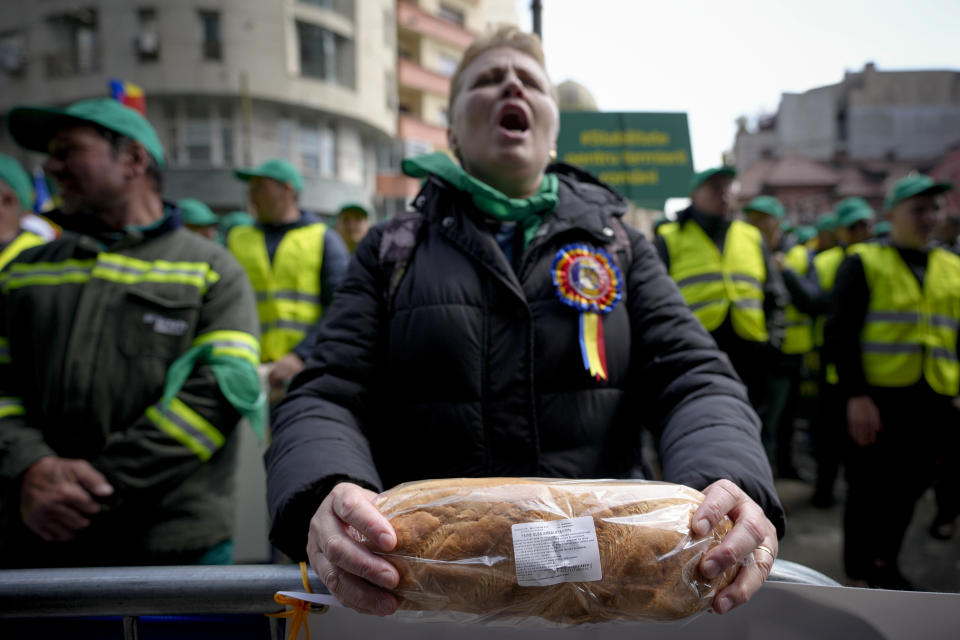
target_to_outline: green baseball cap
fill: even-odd
[[[892,223],[886,220],[878,222],[874,225],[874,234],[878,237],[883,237],[889,234],[892,228]]]
[[[196,226],[206,226],[219,225],[220,219],[206,204],[198,200],[191,198],[184,198],[179,200],[177,204],[180,209],[185,224]]]
[[[836,215],[831,212],[827,212],[820,215],[817,219],[814,226],[817,233],[824,232],[830,232],[835,231],[838,225],[838,220]]]
[[[863,198],[855,197],[848,197],[837,203],[834,210],[838,222],[838,226],[846,228],[851,227],[858,222],[864,220],[871,220],[875,218],[875,213],[873,209]]]
[[[369,217],[369,211],[367,207],[362,204],[355,202],[349,202],[340,206],[338,211],[338,215],[346,211],[351,210],[358,210],[362,212],[366,217]]]
[[[164,149],[153,127],[143,115],[111,98],[94,98],[73,103],[64,109],[26,106],[12,108],[7,117],[8,129],[16,142],[24,148],[43,153],[49,153],[49,143],[59,130],[69,126],[95,125],[130,138],[142,144],[161,168],[165,165]]]
[[[783,205],[777,198],[770,196],[762,195],[754,198],[746,205],[741,209],[745,213],[752,211],[757,212],[773,216],[779,219],[784,220],[786,216],[785,210]]]
[[[4,154],[0,154],[0,181],[5,182],[14,192],[17,196],[23,211],[30,210],[34,203],[34,192],[31,179],[29,175],[23,168],[17,160],[10,156]]]
[[[805,225],[797,228],[795,233],[798,243],[803,244],[814,238],[817,234],[817,229],[813,226]]]
[[[728,176],[732,178],[737,175],[736,169],[728,166],[721,166],[708,169],[704,171],[697,173],[692,177],[689,190],[691,193],[701,186],[710,179],[718,175]]]
[[[302,190],[302,178],[300,173],[291,163],[284,159],[280,158],[272,158],[264,162],[255,168],[245,168],[236,170],[235,174],[237,178],[245,182],[257,177],[264,177],[273,179],[290,186],[298,193]]]
[[[220,217],[220,226],[222,231],[226,231],[236,226],[251,226],[255,225],[255,220],[252,215],[245,211],[232,211]]]
[[[919,195],[935,195],[952,190],[955,185],[945,182],[937,182],[932,178],[924,174],[912,173],[898,180],[887,193],[884,202],[884,209],[889,210],[904,200]]]

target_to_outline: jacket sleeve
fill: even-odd
[[[747,399],[746,389],[737,377],[727,356],[718,350],[714,341],[687,307],[653,247],[639,234],[632,232],[632,262],[627,281],[627,298],[632,326],[632,363],[638,374],[634,379],[644,422],[660,436],[660,457],[664,480],[702,489],[717,479],[727,478],[737,484],[759,504],[782,537],[785,525],[784,512],[774,487],[772,473],[760,440],[760,421]]]
[[[215,459],[220,450],[232,436],[241,416],[224,395],[210,366],[199,360],[168,406],[163,407],[159,388],[156,399],[137,420],[124,430],[110,434],[99,456],[91,462],[107,476],[116,489],[113,506],[118,507],[130,500],[142,502],[145,498],[162,494],[196,471],[201,465]],[[259,362],[258,319],[251,285],[235,260],[225,253],[212,265],[221,277],[204,293],[193,346],[212,345],[212,355],[245,360],[256,366]]]
[[[825,338],[823,362],[835,364],[842,394],[847,398],[866,394],[868,389],[863,368],[860,338],[870,302],[870,296],[861,259],[859,255],[850,255],[844,259],[837,271],[834,288],[830,297],[830,305],[825,328]]]
[[[767,276],[764,283],[764,312],[769,344],[779,352],[785,333],[786,322],[785,311],[788,300],[788,294],[781,275],[765,242],[763,242],[763,253]]]
[[[5,323],[0,322],[0,486],[6,483],[15,481],[27,468],[42,457],[56,455],[45,442],[41,431],[28,424],[22,393],[12,362],[8,329]],[[0,293],[0,318],[6,318],[5,308],[6,304],[5,296]]]
[[[371,396],[377,372],[377,363],[382,344],[382,325],[384,321],[383,279],[378,258],[381,227],[375,227],[360,243],[333,305],[327,311],[314,352],[304,371],[294,379],[290,393],[275,411],[272,421],[272,443],[265,456],[267,472],[267,500],[272,519],[270,538],[274,545],[295,560],[304,560],[309,521],[327,493],[339,480],[347,480],[375,490],[381,490],[381,481],[374,464],[368,441],[361,429],[364,407],[375,400]]]

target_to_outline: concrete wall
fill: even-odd
[[[832,158],[838,147],[836,119],[837,103],[835,86],[827,86],[799,94],[783,94],[778,113],[776,130],[780,149],[798,153],[812,159],[824,160]]]
[[[849,112],[850,142],[849,151],[851,157],[857,159],[893,158],[908,160],[926,160],[943,154],[950,148],[960,142],[960,104],[954,106],[944,105],[925,106],[913,105],[894,105],[850,107]]]

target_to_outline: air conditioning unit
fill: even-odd
[[[145,57],[154,57],[159,53],[160,43],[158,34],[154,31],[143,31],[138,33],[135,39],[135,45],[138,54]]]
[[[22,44],[18,42],[7,42],[5,43],[0,43],[0,71],[10,75],[19,75],[26,69],[26,59],[23,50]]]

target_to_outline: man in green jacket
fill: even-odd
[[[234,475],[238,441],[235,429],[242,413],[256,422],[262,405],[255,367],[260,358],[254,296],[243,271],[226,250],[185,230],[176,207],[160,197],[163,149],[152,126],[135,111],[108,99],[91,99],[62,108],[18,107],[7,115],[12,138],[27,149],[49,153],[44,170],[58,181],[63,202],[62,215],[51,215],[65,230],[60,239],[26,251],[0,277],[0,565],[33,567],[215,563],[230,562],[234,521]]]

